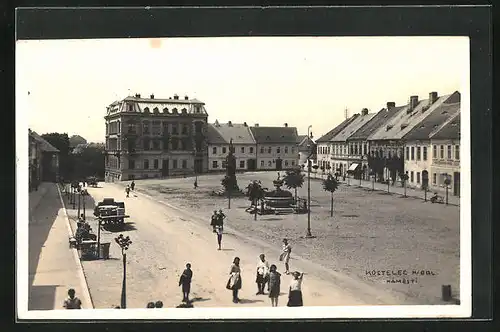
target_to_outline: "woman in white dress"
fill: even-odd
[[[292,248],[287,239],[283,239],[283,245],[282,252],[279,258],[280,258],[280,261],[283,261],[285,266],[285,274],[289,274],[289,262]]]

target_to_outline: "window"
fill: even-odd
[[[147,122],[143,122],[143,132],[144,134],[148,134],[150,133],[149,130],[149,123]]]
[[[154,169],[158,169],[159,167],[159,163],[158,159],[154,159]]]
[[[423,147],[423,160],[426,161],[427,159],[427,147]]]
[[[358,147],[357,143],[354,147],[354,154],[357,155],[358,155]]]
[[[221,167],[224,169],[228,168],[227,167],[227,162],[224,160],[223,159]]]
[[[295,150],[293,146],[291,149],[291,153],[294,154],[295,152]]]
[[[263,154],[264,152],[264,147],[261,147],[260,149],[260,153]]]
[[[291,163],[292,167],[293,166],[295,165],[295,161],[292,160]]]
[[[421,147],[417,147],[417,160],[421,160]]]
[[[250,147],[249,149],[249,153],[254,153],[254,151],[253,147]]]
[[[272,166],[272,162],[270,161],[268,161],[268,166],[271,167]]]
[[[448,145],[447,148],[447,159],[450,160],[452,159],[452,150],[450,145]]]
[[[241,147],[241,153],[245,153],[245,148],[243,147]]]
[[[218,169],[218,162],[217,161],[213,161],[212,164],[212,168],[216,169],[217,167]]]
[[[245,162],[246,161],[242,160],[240,162],[240,166],[239,164],[240,168],[245,168]]]
[[[437,174],[435,173],[433,173],[433,184],[435,185],[437,181]]]
[[[420,184],[420,174],[421,176],[420,172],[416,172],[416,176],[417,184]]]
[[[160,142],[157,140],[153,140],[153,150],[160,150]]]
[[[172,134],[177,135],[178,135],[178,125],[176,124],[172,124]]]
[[[459,145],[455,145],[455,160],[460,160],[460,147]]]
[[[173,161],[172,159],[172,167],[173,169],[177,169],[178,167],[178,162],[175,158]]]
[[[187,160],[182,160],[182,168],[185,169],[187,168]]]
[[[270,147],[268,147],[268,154],[271,154],[272,152],[272,148]]]
[[[278,148],[276,149],[278,154],[279,154],[281,150],[280,147],[276,147]]]
[[[217,153],[217,147],[213,147],[212,149],[212,153],[215,154]]]
[[[415,160],[415,147],[412,146],[411,149],[411,160]]]
[[[150,148],[150,142],[149,138],[145,137],[143,141],[143,146],[144,150],[149,150]]]
[[[442,144],[440,147],[440,159],[444,159],[444,147]]]
[[[288,166],[289,162],[288,164],[288,160],[285,160],[285,166]]]
[[[285,146],[284,151],[285,154],[288,154],[288,148],[289,147]]]
[[[409,147],[406,147],[406,160],[409,160],[409,155],[410,155],[409,151]]]
[[[260,165],[261,163],[261,167],[264,167],[264,162],[262,159]]]
[[[163,129],[163,133],[164,135],[168,133],[168,122],[164,122],[162,123]]]
[[[433,152],[432,158],[435,158],[433,159],[437,158],[437,146],[435,145],[433,145],[433,150],[432,154]]]
[[[414,180],[414,171],[411,171],[410,174],[410,182],[412,182],[413,184]]]
[[[223,154],[226,153],[227,149],[226,147],[222,147],[222,152]]]
[[[144,160],[144,169],[149,169],[149,160],[145,159],[147,160]]]
[[[184,124],[182,127],[182,134],[184,135],[188,134],[188,125]]]
[[[129,167],[127,168],[131,169],[135,169],[135,160],[130,160],[128,161]]]

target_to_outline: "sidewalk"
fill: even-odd
[[[81,266],[75,249],[69,249],[68,239],[69,231],[66,213],[63,207],[56,184],[50,183],[43,183],[37,192],[30,193],[30,208],[33,212],[30,217],[29,230],[29,291],[28,310],[46,310],[63,309],[62,305],[67,296],[68,288],[75,288],[76,296],[80,298],[84,309],[91,309],[92,305]]]
[[[414,198],[418,198],[424,200],[424,191],[420,189],[416,189],[407,187],[406,190],[406,196]],[[394,186],[390,185],[389,192],[395,194],[404,195],[404,189],[401,185],[401,182],[396,182]],[[348,184],[353,187],[360,187],[360,180],[351,178],[344,181],[339,176],[339,182],[342,184],[347,186]],[[451,190],[448,193],[448,204],[451,205],[460,206],[460,197],[453,196]],[[446,200],[446,193],[442,190],[431,189],[427,191],[427,200],[429,201],[434,192],[438,192],[439,195],[442,196],[444,201]],[[387,184],[384,184],[375,182],[374,187],[375,191],[380,191],[387,192]],[[364,188],[372,189],[372,181],[361,180],[361,187]],[[326,178],[326,175],[322,177],[319,173],[315,178],[311,172],[311,180],[322,180]]]

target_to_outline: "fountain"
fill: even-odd
[[[264,214],[270,213],[279,214],[291,214],[295,212],[294,205],[294,199],[293,194],[289,191],[281,189],[283,185],[283,179],[280,178],[280,174],[278,171],[278,178],[272,182],[276,189],[272,191],[266,192],[262,200],[261,205],[261,213]]]

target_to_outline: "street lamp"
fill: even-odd
[[[121,248],[123,260],[123,280],[122,284],[121,303],[121,308],[124,309],[126,308],[126,250],[128,250],[128,248],[132,243],[132,242],[129,237],[130,236],[124,237],[121,233],[119,236],[115,238],[115,241]]]
[[[81,195],[83,195],[82,197],[83,205],[82,203],[83,207],[83,219],[85,222],[86,218],[86,211],[85,202],[86,190],[85,193],[82,189]]]
[[[310,159],[313,153],[313,147],[311,143],[309,144],[310,152],[307,158],[308,164],[308,205],[307,203],[308,212],[307,210],[308,216],[307,221],[308,221],[306,238],[313,238],[312,233],[311,235],[310,220],[310,213],[311,211],[310,206],[311,202],[310,191],[310,175],[312,164],[311,166],[311,161]],[[308,139],[312,139],[313,136],[311,131],[309,130],[313,127],[310,124],[308,127]]]
[[[449,186],[451,182],[450,176],[446,173],[445,174],[445,178],[444,183],[446,187],[445,186],[446,192],[446,205],[448,205],[449,190]]]
[[[80,191],[76,194],[78,194],[78,210],[77,217],[80,217],[80,213],[81,199],[81,191]]]

